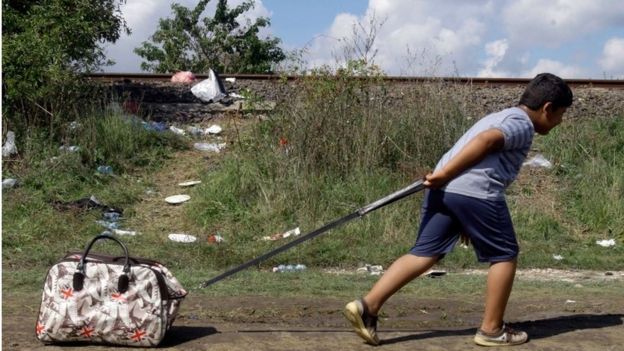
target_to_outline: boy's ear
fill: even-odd
[[[549,101],[545,103],[544,104],[541,109],[543,112],[547,112],[548,111],[552,112],[553,103]]]

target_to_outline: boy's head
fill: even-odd
[[[536,132],[540,134],[546,134],[553,128],[560,123],[563,115],[567,108],[572,105],[573,96],[572,92],[568,85],[558,76],[548,73],[541,73],[530,81],[520,99],[519,104],[531,110],[529,114],[534,124]]]

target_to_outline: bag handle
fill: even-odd
[[[73,276],[73,288],[76,292],[82,290],[86,273],[85,264],[86,266],[86,258],[95,242],[101,239],[109,239],[114,241],[122,247],[125,255],[125,261],[123,269],[123,274],[119,277],[118,284],[118,291],[121,293],[127,292],[129,285],[129,280],[128,275],[130,272],[130,261],[127,248],[120,240],[107,234],[103,234],[95,237],[87,246],[77,266],[77,270]]]

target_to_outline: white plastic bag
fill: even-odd
[[[12,131],[7,131],[6,139],[5,143],[2,147],[2,156],[5,157],[5,158],[17,153],[17,148],[15,144],[15,133]]]
[[[191,88],[191,92],[198,98],[205,102],[217,102],[227,96],[225,89],[222,83],[211,68],[209,71],[209,78],[202,81],[195,85]]]

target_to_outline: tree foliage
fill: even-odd
[[[210,0],[201,0],[193,10],[176,3],[172,5],[173,18],[160,19],[158,30],[150,37],[151,41],[144,42],[134,51],[144,59],[140,67],[146,71],[165,73],[187,70],[195,72],[205,72],[211,68],[220,72],[253,73],[266,73],[271,71],[273,65],[285,59],[285,54],[279,46],[280,39],[267,37],[263,39],[259,38],[259,30],[270,25],[269,19],[260,16],[253,23],[249,20],[243,26],[237,18],[254,7],[253,0],[246,1],[233,8],[229,8],[226,0],[219,0],[213,17],[202,16]]]
[[[48,111],[56,105],[61,107],[64,103],[63,96],[71,87],[71,83],[76,80],[76,73],[88,71],[101,66],[106,60],[101,44],[108,42],[115,42],[123,31],[129,32],[120,10],[120,5],[126,0],[7,0],[2,2],[2,9],[3,111],[13,115],[17,106],[37,105],[46,107]]]

